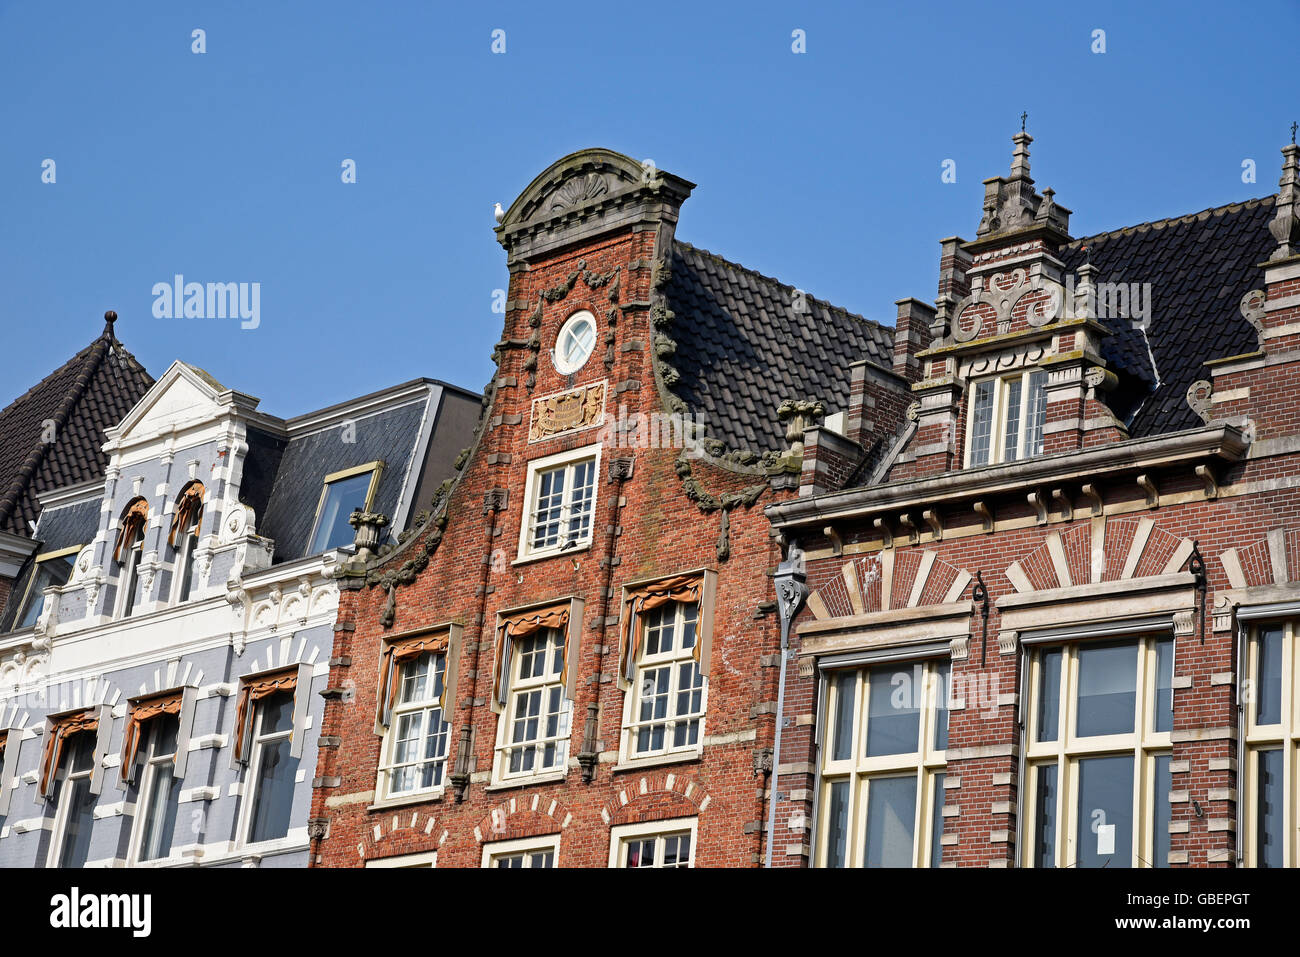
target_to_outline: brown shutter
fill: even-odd
[[[122,748],[120,772],[122,782],[132,781],[141,735],[141,724],[164,713],[179,716],[182,702],[182,691],[174,691],[133,700],[129,703]]]
[[[402,664],[415,659],[427,652],[446,652],[450,634],[445,631],[439,634],[400,639],[387,643],[381,656],[380,669],[380,681],[377,697],[381,724],[386,726],[390,723],[392,711],[398,691],[397,675]],[[450,665],[445,663],[443,697],[439,705],[445,710],[445,701],[448,684],[446,670]]]
[[[566,629],[569,619],[569,601],[562,605],[513,616],[501,620],[498,624],[494,666],[493,690],[494,700],[500,705],[504,705],[507,683],[508,663],[514,639],[528,636],[540,630],[549,628]],[[570,648],[566,634],[564,663],[566,670]]]
[[[251,680],[245,680],[240,689],[236,712],[235,758],[242,762],[247,760],[248,728],[251,723],[252,709],[259,701],[276,693],[286,691],[295,692],[297,683],[297,671],[296,666],[293,671],[280,672]]]
[[[124,513],[121,519],[114,548],[113,557],[114,562],[120,563],[126,551],[133,547],[137,539],[141,537],[148,519],[148,502],[140,497],[130,504]]]
[[[627,681],[632,679],[640,649],[643,631],[641,619],[644,612],[656,609],[670,602],[696,603],[700,601],[703,578],[698,575],[679,576],[627,590],[626,597],[628,608],[621,644],[621,674]],[[696,642],[693,651],[695,659],[699,662],[702,640],[697,627]]]
[[[98,729],[98,714],[92,710],[64,716],[55,721],[47,737],[41,766],[40,795],[46,798],[50,795],[55,777],[57,773],[65,741],[70,735],[84,731],[92,731]]]
[[[202,482],[192,481],[186,485],[175,505],[168,540],[169,547],[175,548],[179,537],[193,524],[192,533],[195,537],[199,537],[203,513],[203,498],[205,490]]]

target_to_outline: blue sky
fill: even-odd
[[[1300,118],[1292,67],[1300,8],[1295,0],[1255,0],[1246,7],[1206,3],[973,4],[633,3],[248,2],[0,3],[0,309],[0,404],[8,402],[99,334],[105,308],[119,312],[118,335],[155,376],[181,357],[262,400],[263,410],[288,417],[424,374],[478,390],[487,382],[502,316],[491,312],[493,291],[507,284],[504,254],[493,236],[492,203],[506,205],[557,157],[590,145],[614,148],[698,183],[678,226],[678,237],[887,324],[900,297],[934,299],[939,239],[954,234],[973,239],[985,177],[1006,174],[1020,111],[1028,110],[1034,179],[1070,209],[1076,237],[1274,192],[1290,123]],[[261,282],[260,327],[242,330],[238,321],[154,318],[152,287],[180,273],[193,282]],[[357,183],[341,183],[343,160],[356,161]],[[206,31],[206,54],[192,53],[192,30]],[[1242,182],[1244,159],[1256,160],[1258,183]],[[492,53],[492,30],[505,30],[506,53]],[[793,30],[805,31],[807,53],[791,52]],[[943,160],[955,160],[957,182],[941,182]],[[42,183],[43,160],[55,160],[55,183]],[[1105,30],[1105,53],[1092,53],[1096,29]]]

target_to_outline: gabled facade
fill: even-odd
[[[352,511],[381,510],[392,518],[383,535],[404,529],[419,500],[445,473],[470,432],[479,397],[430,380],[419,380],[287,421],[259,412],[257,399],[223,386],[202,370],[178,360],[106,434],[104,479],[39,494],[42,507],[34,530],[46,561],[67,563],[66,574],[42,577],[39,562],[19,584],[38,604],[10,602],[0,640],[0,864],[7,866],[303,866],[306,862],[308,804],[339,592],[332,573],[353,551]]]
[[[38,551],[32,530],[40,514],[37,491],[101,480],[107,460],[102,450],[102,431],[117,423],[153,383],[153,379],[115,337],[116,312],[108,311],[102,335],[75,356],[0,411],[0,608],[4,607],[16,580],[28,571]]]
[[[496,231],[511,270],[506,317],[474,444],[426,525],[390,555],[345,569],[312,814],[313,863],[325,866],[753,866],[761,860],[778,691],[778,632],[770,573],[781,556],[760,506],[795,496],[804,422],[824,413],[837,423],[845,446],[873,445],[897,425],[851,404],[848,366],[871,359],[877,380],[893,387],[900,416],[905,382],[892,372],[891,332],[676,239],[679,210],[694,184],[607,150],[588,150],[563,158],[537,177],[511,206]]]
[[[904,424],[865,482],[838,481],[836,471],[806,472],[799,500],[769,505],[766,512],[791,549],[783,582],[793,597],[797,675],[784,721],[795,729],[782,746],[777,831],[800,835],[815,866],[1293,866],[1300,862],[1295,786],[1300,726],[1296,634],[1300,609],[1300,351],[1300,235],[1296,212],[1299,147],[1288,146],[1278,195],[1077,240],[1069,235],[1069,212],[1029,177],[1028,134],[1019,133],[1010,176],[990,179],[975,240],[943,239],[936,306],[901,300],[896,344],[913,396]],[[814,427],[804,441],[836,463],[847,458]]]

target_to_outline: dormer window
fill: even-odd
[[[204,486],[201,482],[191,481],[183,489],[175,504],[169,536],[169,543],[175,558],[174,572],[176,602],[184,602],[189,600],[192,588],[193,568],[193,557],[199,538],[203,515]]]
[[[308,553],[316,554],[338,548],[351,543],[356,536],[348,521],[354,510],[368,511],[373,504],[384,462],[376,461],[326,476]]]
[[[967,468],[1009,462],[1041,455],[1043,451],[1046,404],[1046,373],[1038,369],[1019,371],[1013,375],[981,379],[972,383],[969,393],[967,436]]]
[[[82,546],[68,548],[41,554],[36,557],[29,585],[15,623],[15,630],[21,630],[35,626],[43,609],[44,590],[49,587],[66,585],[71,575],[76,558]]]

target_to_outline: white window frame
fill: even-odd
[[[649,612],[637,613],[640,620],[633,627],[644,630],[632,681],[624,696],[624,709],[620,733],[620,764],[667,758],[690,758],[702,754],[705,739],[709,684],[702,648],[699,661],[694,660],[695,648],[701,646],[705,624],[704,608],[705,596],[702,582],[700,602],[688,603],[672,601]],[[668,713],[662,718],[652,718],[642,722],[638,717],[644,693],[645,671],[670,668],[670,681],[668,695]],[[648,643],[644,636],[647,616],[659,614],[663,609],[671,609],[674,615],[675,648],[671,651],[647,654]],[[681,665],[689,661],[693,663],[702,682],[699,714],[680,715],[676,713]],[[639,752],[635,746],[637,733],[643,726],[665,724],[664,747]],[[674,730],[679,723],[697,719],[699,723],[696,743],[674,746],[671,742]],[[681,640],[687,608],[696,608],[695,644],[688,648],[682,648]]]
[[[1283,842],[1283,866],[1289,868],[1300,866],[1300,836],[1297,832],[1296,784],[1300,758],[1300,697],[1297,693],[1297,670],[1300,660],[1295,644],[1300,636],[1300,621],[1294,619],[1251,621],[1246,643],[1246,661],[1243,670],[1248,682],[1244,687],[1254,692],[1258,675],[1261,631],[1273,628],[1282,629],[1280,723],[1265,725],[1257,724],[1258,693],[1243,694],[1244,748],[1239,759],[1242,763],[1244,833],[1240,836],[1243,864],[1248,867],[1258,867],[1259,807],[1260,794],[1259,753],[1265,750],[1281,750],[1283,757],[1282,789],[1283,793],[1282,834]]]
[[[655,820],[650,822],[620,825],[611,828],[609,862],[609,868],[626,868],[628,845],[631,841],[651,837],[667,837],[689,832],[691,848],[690,858],[686,866],[693,869],[696,865],[699,847],[697,838],[698,817]],[[662,843],[656,846],[656,861],[652,868],[662,868]]]
[[[1037,859],[1038,767],[1053,764],[1057,765],[1054,864],[1055,868],[1076,867],[1078,843],[1079,762],[1088,758],[1128,756],[1134,761],[1132,811],[1132,848],[1127,858],[1118,846],[1111,867],[1150,867],[1154,844],[1156,762],[1160,757],[1172,755],[1171,731],[1156,732],[1154,718],[1158,692],[1157,643],[1172,637],[1166,630],[1141,633],[1097,636],[1058,643],[1044,642],[1025,648],[1026,688],[1024,745],[1020,765],[1024,801],[1020,867],[1033,868]],[[1136,644],[1134,728],[1133,732],[1079,737],[1076,733],[1080,650],[1093,646],[1127,642]],[[1055,740],[1038,742],[1038,718],[1043,654],[1057,650],[1063,652],[1057,694],[1057,734]]]
[[[85,545],[79,545],[39,554],[35,557],[30,577],[24,594],[13,620],[13,627],[16,632],[35,625],[22,626],[22,622],[30,609],[31,602],[39,600],[42,604],[37,611],[37,622],[44,611],[43,605],[44,595],[36,592],[36,583],[42,564],[58,559],[73,556],[73,566],[69,574],[69,581],[75,570],[75,557]]]
[[[551,835],[485,843],[482,850],[481,868],[495,868],[500,858],[524,855],[523,869],[533,867],[529,854],[551,852],[552,858],[551,868],[558,868],[561,833],[556,833]]]
[[[498,717],[493,770],[493,783],[525,782],[533,778],[565,774],[568,768],[568,747],[572,733],[573,704],[567,686],[571,649],[567,648],[570,628],[566,625],[562,628],[548,628],[522,639],[514,639],[510,657],[506,703]],[[510,752],[522,746],[512,741],[516,710],[521,697],[539,692],[542,709],[537,716],[539,735],[523,745],[534,749],[534,765],[532,769],[513,772],[509,770]],[[535,638],[537,634],[545,635],[547,640],[544,656],[545,670],[537,677],[521,678],[521,672],[524,656],[521,645]],[[542,734],[547,716],[546,705],[553,689],[559,689],[560,710],[557,733],[553,736]],[[552,766],[541,767],[540,762],[548,743],[556,746],[556,761]],[[557,637],[562,649],[560,670],[554,670]]]
[[[978,467],[1028,459],[1041,455],[1042,451],[1031,451],[1027,448],[1032,376],[1041,375],[1046,386],[1046,372],[1038,367],[1031,366],[1018,369],[1011,373],[971,379],[967,392],[964,460],[967,468]],[[975,400],[978,388],[985,383],[994,384],[988,455],[987,461],[977,464],[973,461],[975,422]],[[1008,396],[1012,382],[1019,382],[1021,392],[1018,409],[1019,421],[1017,445],[1013,459],[1007,457],[1006,438],[1008,410]],[[1039,428],[1039,439],[1045,439],[1043,428]],[[1044,403],[1044,426],[1046,419],[1046,397]]]
[[[403,670],[409,665],[422,660],[422,655],[394,669],[391,681],[396,682],[391,716],[383,738],[376,793],[378,801],[401,800],[421,797],[432,799],[441,795],[445,789],[449,772],[448,759],[450,748],[450,724],[439,703],[439,698],[435,692],[437,682],[434,678],[438,661],[431,670],[427,697],[404,703],[400,701]],[[391,790],[393,770],[398,767],[417,766],[426,763],[423,759],[398,765],[393,758],[398,743],[396,733],[401,715],[424,711],[421,728],[425,729],[430,716],[435,710],[443,724],[444,746],[441,758],[442,770],[438,783],[428,788],[419,788],[397,792]],[[449,654],[445,651],[424,652],[440,661],[443,672],[443,683],[446,688]],[[421,730],[421,742],[427,735],[427,731]],[[448,704],[453,706],[449,691]]]
[[[528,465],[516,564],[554,556],[576,554],[590,548],[595,536],[600,487],[602,444],[592,445],[532,460]],[[593,478],[588,535],[567,548],[564,543],[540,548],[532,548],[541,474],[561,468],[568,470],[560,521],[561,526],[569,522],[573,491],[572,469],[585,461],[593,461]]]
[[[367,859],[364,864],[364,868],[387,869],[414,869],[437,868],[437,851],[420,853]]]
[[[256,790],[265,743],[286,740],[291,742],[290,758],[294,757],[291,744],[295,739],[297,704],[297,694],[308,692],[308,688],[295,688],[294,692],[278,691],[256,703],[249,731],[249,759],[242,792],[242,804],[240,828],[240,845],[244,847],[256,847],[262,845],[272,845],[292,838],[294,829],[292,820],[285,835],[256,842],[252,842],[253,810],[256,803]],[[278,694],[288,694],[294,699],[294,706],[290,713],[289,729],[263,735],[262,726],[266,702]],[[296,792],[296,779],[293,783]]]
[[[383,460],[375,460],[364,464],[326,475],[323,480],[322,489],[310,534],[307,540],[307,549],[315,555],[314,544],[319,533],[331,485],[369,472],[371,476],[363,508],[364,511],[369,511],[373,505],[385,465]]]
[[[59,781],[59,796],[55,814],[53,834],[47,859],[47,867],[58,868],[66,836],[71,788],[69,783],[74,779],[85,779],[92,795],[96,797],[93,787],[96,766],[100,760],[98,749],[97,731],[85,730],[75,734],[96,737],[92,747],[90,768],[72,773],[66,763],[71,761],[71,752],[65,741],[61,755],[61,767],[54,769]],[[92,809],[92,827],[94,820],[94,814]]]
[[[846,823],[844,867],[863,867],[872,780],[912,777],[917,783],[913,817],[911,868],[930,867],[933,857],[935,816],[942,813],[941,777],[946,775],[946,749],[935,748],[939,712],[945,709],[951,722],[952,692],[951,663],[947,656],[895,660],[885,659],[823,671],[821,762],[818,771],[818,796],[815,867],[829,866],[831,807],[834,783],[849,782],[849,796]],[[871,756],[866,754],[870,720],[870,673],[875,670],[921,676],[912,680],[913,693],[919,695],[917,748],[913,751]],[[850,715],[851,740],[848,757],[836,760],[834,717],[840,692],[837,679],[849,675],[854,682],[853,709]],[[947,688],[939,680],[938,669],[949,664]],[[939,708],[941,695],[945,708]]]
[[[580,309],[571,314],[560,328],[552,355],[554,365],[557,371],[564,375],[574,375],[584,367],[594,353],[599,342],[599,324],[594,315],[588,310]],[[562,348],[566,335],[572,335],[574,328],[581,323],[590,324],[593,343],[579,362],[571,363],[564,358]]]
[[[137,809],[130,846],[129,859],[131,866],[153,866],[177,858],[176,835],[172,837],[173,845],[166,855],[144,861],[140,859],[141,847],[153,793],[157,783],[157,770],[159,766],[169,763],[173,765],[173,781],[180,781],[181,775],[176,772],[176,756],[185,739],[182,733],[181,716],[160,715],[149,723],[173,717],[177,723],[175,750],[160,755],[157,751],[155,728],[149,727],[149,741],[136,802]],[[179,826],[179,807],[177,815]]]
[[[128,549],[124,561],[119,563],[119,593],[117,597],[117,610],[115,618],[128,618],[133,616],[137,609],[133,596],[139,581],[139,568],[143,558],[143,545],[148,526],[141,531],[139,539]],[[141,595],[141,601],[146,596]]]

